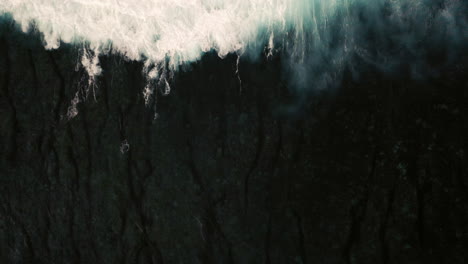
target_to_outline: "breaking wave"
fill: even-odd
[[[283,68],[288,74],[291,85],[303,89],[320,89],[331,85],[341,74],[346,67],[357,74],[360,64],[371,65],[385,72],[393,72],[404,64],[409,66],[411,74],[417,78],[429,73],[434,67],[427,62],[434,52],[444,52],[445,63],[467,46],[468,28],[466,17],[468,13],[467,3],[460,0],[1,0],[0,13],[10,14],[26,33],[31,27],[43,35],[45,49],[57,49],[63,43],[69,43],[82,48],[81,65],[87,70],[91,82],[100,75],[99,56],[116,52],[131,60],[144,61],[148,85],[143,92],[148,100],[157,85],[167,86],[172,74],[185,64],[199,60],[204,53],[214,51],[222,58],[229,54],[253,58],[274,56],[279,53],[283,58]]]

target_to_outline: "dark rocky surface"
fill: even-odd
[[[293,93],[282,78],[280,58],[265,62],[250,63],[242,60],[240,67],[242,89],[235,74],[236,57],[232,56],[222,61],[212,53],[174,77],[170,96],[159,94],[157,103],[146,107],[142,95],[145,84],[141,63],[126,61],[116,55],[100,58],[104,74],[98,78],[94,98],[91,92],[85,102],[78,104],[78,115],[70,120],[66,115],[74,95],[84,96],[87,82],[83,70],[74,71],[79,58],[78,50],[68,46],[52,51],[44,50],[37,35],[19,33],[8,23],[3,23],[0,37],[0,263],[368,263],[468,263],[468,78],[466,53],[425,80],[412,80],[402,72],[398,77],[388,77],[368,69],[356,81],[346,72],[341,87],[306,95],[300,91]]]

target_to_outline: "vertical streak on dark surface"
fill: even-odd
[[[34,61],[34,57],[33,57],[31,49],[28,49],[29,64],[30,64],[33,81],[33,96],[36,97],[39,88],[37,75],[36,68]]]
[[[0,48],[3,52],[2,56],[4,61],[5,69],[3,78],[2,91],[3,95],[6,97],[10,110],[10,118],[12,123],[11,127],[11,131],[9,133],[9,137],[7,141],[7,147],[5,150],[8,154],[8,158],[10,165],[14,166],[16,164],[17,160],[18,141],[17,137],[19,132],[19,122],[17,118],[17,111],[14,100],[12,92],[10,90],[11,68],[11,63],[9,51],[10,50],[8,42],[3,36],[0,40]]]
[[[271,168],[269,174],[270,179],[268,182],[268,194],[266,202],[266,209],[268,213],[267,222],[267,229],[265,235],[264,247],[265,253],[265,264],[272,264],[271,260],[272,228],[273,215],[276,208],[272,199],[276,198],[272,196],[275,194],[273,186],[279,166],[280,158],[282,151],[283,140],[282,121],[278,119],[276,121],[277,135],[277,139],[274,154],[271,161]]]
[[[25,225],[17,215],[14,211],[11,205],[8,201],[5,201],[6,213],[8,215],[9,215],[13,225],[20,229],[22,234],[24,237],[24,241],[26,245],[27,251],[27,255],[23,257],[25,258],[27,262],[31,262],[32,263],[36,261],[36,255],[34,247],[31,238],[31,236],[27,229]]]
[[[92,187],[93,173],[93,153],[90,131],[88,127],[87,118],[87,111],[84,107],[80,112],[81,125],[84,132],[85,144],[87,155],[85,155],[87,162],[86,164],[85,189],[87,204],[87,211],[86,215],[87,219],[87,227],[89,233],[92,234],[94,229],[93,224],[93,218],[94,212],[93,199],[94,199]],[[89,234],[88,238],[94,255],[97,261],[99,262],[101,258],[99,253],[98,248],[95,242]]]
[[[195,138],[191,131],[193,127],[192,121],[190,113],[193,106],[192,97],[192,88],[189,88],[185,91],[186,95],[185,108],[183,111],[183,124],[186,130],[186,146],[188,153],[187,167],[188,167],[193,180],[198,189],[197,193],[201,199],[201,207],[203,215],[199,218],[196,218],[200,225],[200,230],[204,243],[203,249],[199,256],[201,263],[219,263],[217,259],[221,249],[225,254],[223,263],[234,264],[232,252],[232,245],[224,233],[217,219],[217,208],[219,201],[213,197],[212,190],[207,186],[205,181],[197,166],[195,158],[195,149],[192,142]],[[222,152],[223,157],[224,152],[226,121],[221,117],[220,125]],[[225,114],[225,105],[220,114]],[[219,240],[219,245],[215,242]],[[220,91],[224,94],[226,92]],[[222,203],[223,198],[220,199]]]
[[[263,96],[258,87],[256,87],[256,106],[258,118],[257,129],[257,135],[256,142],[257,140],[255,155],[254,159],[252,162],[244,179],[244,209],[246,213],[249,203],[249,182],[252,175],[254,171],[258,166],[259,161],[262,153],[264,142],[264,108]]]
[[[78,164],[74,155],[73,148],[70,146],[68,149],[68,156],[71,163],[73,167],[73,170],[75,175],[72,181],[70,188],[71,196],[71,200],[68,205],[69,207],[68,211],[70,224],[69,225],[70,241],[71,241],[73,252],[76,263],[81,263],[81,255],[80,251],[75,234],[76,230],[75,225],[75,208],[78,204],[76,194],[79,194],[80,186],[80,173]]]
[[[420,246],[423,250],[425,245],[424,232],[425,218],[424,214],[425,208],[424,209],[425,204],[424,200],[425,200],[424,194],[420,187],[419,186],[416,190],[417,208],[417,222],[418,238],[420,245]]]
[[[50,61],[51,61],[53,70],[57,77],[59,81],[59,85],[58,98],[57,102],[54,102],[54,106],[55,105],[53,110],[55,119],[56,127],[59,123],[61,118],[60,112],[62,108],[62,105],[65,100],[65,80],[63,76],[60,71],[59,67],[54,56],[54,52],[50,51],[49,50],[48,54]]]
[[[352,251],[355,244],[359,243],[360,239],[361,230],[361,226],[366,216],[368,208],[368,203],[371,190],[371,183],[376,171],[378,155],[378,151],[374,150],[370,171],[367,177],[364,191],[363,195],[355,204],[351,206],[350,212],[351,218],[350,228],[348,237],[344,246],[344,257],[347,264],[351,264],[354,263],[352,256]]]
[[[268,216],[267,229],[265,236],[265,243],[264,247],[265,253],[265,264],[271,264],[270,249],[271,251],[271,235],[272,219],[271,214]]]
[[[303,223],[302,218],[299,213],[293,210],[293,214],[295,218],[296,222],[296,226],[298,234],[298,240],[299,252],[301,260],[301,263],[306,264],[307,264],[307,254],[305,244],[305,239]]]
[[[380,225],[379,231],[380,245],[381,249],[382,263],[384,264],[388,264],[389,262],[389,250],[387,240],[386,242],[387,237],[387,233],[389,220],[393,209],[393,205],[395,197],[395,193],[397,188],[397,179],[395,179],[395,181],[391,189],[388,193],[387,198],[387,206],[383,214],[383,218]]]

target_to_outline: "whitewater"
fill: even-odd
[[[289,73],[295,85],[300,86],[311,83],[318,87],[326,87],[330,80],[337,78],[346,66],[353,68],[356,57],[387,72],[408,59],[416,74],[426,68],[425,57],[429,48],[442,48],[455,52],[467,47],[468,25],[466,21],[467,3],[456,0],[225,0],[1,0],[0,5],[0,14],[8,15],[26,32],[33,30],[41,33],[45,49],[58,49],[62,43],[76,45],[82,52],[81,66],[85,68],[92,82],[103,72],[99,65],[99,56],[117,53],[130,60],[138,60],[144,63],[144,71],[149,83],[167,85],[171,74],[182,66],[200,59],[205,53],[214,51],[222,58],[229,54],[251,58],[268,57],[280,53],[284,58],[284,67]],[[149,97],[154,89],[150,86],[145,88],[145,97]]]

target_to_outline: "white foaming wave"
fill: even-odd
[[[205,52],[214,50],[222,57],[229,53],[242,51],[249,42],[256,41],[259,27],[273,28],[279,25],[284,27],[298,0],[233,0],[227,1],[215,0],[29,0],[3,0],[0,4],[0,11],[11,13],[14,18],[26,32],[30,24],[33,20],[37,29],[44,35],[45,47],[49,49],[57,49],[61,43],[80,43],[86,41],[91,49],[104,51],[111,47],[133,61],[145,58],[153,62],[159,62],[168,58],[172,69],[184,63],[196,60]]]
[[[267,49],[264,55],[271,56],[276,43],[281,44],[290,61],[296,83],[309,83],[312,77],[315,83],[325,82],[329,79],[335,79],[353,54],[370,63],[384,68],[388,65],[398,65],[400,57],[385,53],[385,42],[393,42],[411,55],[420,54],[421,40],[430,41],[430,36],[443,37],[447,47],[458,47],[468,38],[467,21],[456,16],[467,5],[461,0],[0,0],[0,13],[9,13],[25,32],[33,21],[36,29],[43,34],[46,49],[57,49],[62,41],[83,47],[81,63],[88,73],[92,82],[101,72],[97,55],[116,51],[130,60],[144,60],[144,70],[149,81],[144,93],[146,100],[153,93],[153,83],[165,86],[164,90],[170,90],[167,79],[180,66],[200,59],[204,53],[213,50],[222,58],[230,53],[244,54],[247,50],[249,54]],[[368,40],[366,35],[370,28],[379,42],[378,46]],[[368,52],[373,49],[378,49],[377,55]],[[384,10],[391,10],[390,15],[384,15]]]
[[[102,71],[99,65],[98,55],[116,52],[131,60],[144,60],[144,72],[148,81],[143,93],[147,104],[154,92],[154,86],[164,86],[164,93],[170,91],[168,80],[174,71],[184,64],[198,60],[204,53],[214,50],[221,58],[230,53],[242,54],[249,45],[258,47],[257,43],[263,42],[260,32],[267,30],[270,37],[269,48],[273,49],[273,31],[286,31],[289,23],[296,23],[296,31],[303,26],[304,10],[310,9],[310,2],[322,2],[320,0],[151,0],[1,0],[0,5],[0,13],[9,13],[26,33],[31,25],[43,35],[45,49],[58,49],[61,42],[81,46],[82,59],[81,64],[88,74],[89,85],[94,87],[96,78]],[[332,0],[325,5],[331,10],[336,0]]]

